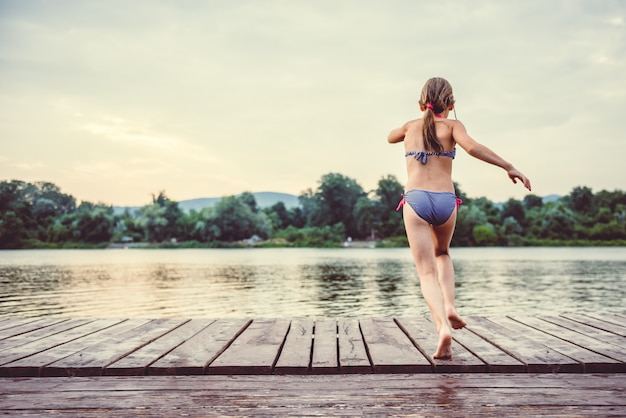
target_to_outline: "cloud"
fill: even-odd
[[[536,190],[562,193],[591,179],[570,168],[580,149],[589,145],[589,134],[599,150],[616,145],[621,115],[626,108],[626,34],[623,29],[626,6],[619,2],[582,0],[505,2],[491,0],[420,2],[406,0],[289,2],[276,0],[227,2],[75,1],[0,2],[0,137],[12,139],[3,146],[3,155],[16,162],[42,161],[41,175],[62,184],[71,180],[76,189],[94,193],[92,184],[79,185],[75,170],[116,173],[106,179],[114,184],[102,199],[115,200],[116,194],[127,201],[143,187],[149,193],[163,186],[185,195],[215,195],[280,188],[294,194],[312,186],[326,172],[340,172],[358,179],[366,189],[373,188],[380,177],[391,172],[403,182],[405,173],[401,151],[384,143],[388,130],[419,115],[415,101],[423,82],[431,76],[446,76],[454,85],[458,116],[478,140],[534,171]],[[466,192],[504,200],[512,191],[510,184],[486,188],[484,179],[496,176],[493,167],[474,162],[458,165]],[[558,149],[561,168],[572,176],[559,183],[552,180],[553,161],[544,151]],[[595,164],[606,166],[621,164],[616,153]],[[612,187],[619,182],[602,176],[596,183]],[[134,175],[131,187],[118,171]],[[62,174],[63,168],[72,167],[72,173]]]

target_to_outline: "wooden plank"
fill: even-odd
[[[487,371],[491,373],[525,373],[527,370],[525,364],[497,347],[488,341],[464,328],[460,330],[455,330],[453,334],[453,339],[461,345],[471,353],[482,361],[487,365]]]
[[[119,376],[138,375],[144,375],[148,366],[162,357],[191,338],[214,321],[210,320],[193,319],[186,323],[115,362],[114,362],[104,368],[104,375],[115,375]]]
[[[615,334],[626,338],[626,324],[623,326],[614,324],[605,320],[599,320],[593,317],[587,315],[569,314],[564,314],[566,315],[561,315],[562,317],[593,327]]]
[[[25,334],[31,333],[42,329],[68,320],[68,318],[43,318],[32,322],[25,322],[16,326],[6,329],[0,337],[0,347],[7,347],[11,346],[11,342],[5,340],[19,338],[20,336],[20,340],[29,339]]]
[[[511,330],[488,319],[474,316],[469,318],[473,324],[468,329],[475,333],[509,354],[526,364],[528,372],[533,373],[582,372],[582,365],[578,362],[542,344],[532,340],[521,334],[513,330]]]
[[[538,318],[525,316],[516,316],[515,320],[529,326],[579,346],[618,361],[621,363],[617,366],[620,372],[626,372],[626,357],[623,352],[623,350],[616,346],[598,340],[548,322],[542,320]]]
[[[68,321],[62,323],[67,329],[49,335],[12,348],[9,350],[0,351],[0,365],[21,359],[72,341],[84,337],[84,336],[120,322],[122,320],[116,319],[103,319],[99,320],[86,320]]]
[[[82,350],[66,357],[47,366],[42,371],[42,376],[101,376],[105,367],[140,348],[183,324],[186,320],[162,319],[155,319],[141,326],[110,338],[95,345],[89,346]]]
[[[614,314],[602,314],[604,315],[597,314],[585,313],[583,316],[593,318],[600,321],[613,325],[613,326],[626,327],[626,319],[618,316]]]
[[[601,355],[594,352],[531,327],[517,321],[515,317],[509,317],[505,318],[498,318],[497,323],[528,337],[582,364],[582,372],[587,373],[614,373],[619,372],[621,366],[619,361]]]
[[[311,365],[311,373],[318,374],[333,374],[339,372],[338,355],[337,328],[337,323],[336,319],[316,319],[315,322],[313,346]]]
[[[403,332],[392,319],[386,318],[366,318],[360,320],[361,332],[372,363],[374,372],[379,373],[407,373],[426,372],[431,371],[431,364],[417,349]]]
[[[279,358],[275,366],[274,370],[276,374],[307,374],[309,371],[312,353],[313,335],[314,320],[310,319],[296,319],[291,321],[289,331]]]
[[[260,319],[252,322],[241,334],[216,360],[212,362],[205,371],[210,374],[268,374],[272,373],[274,365],[277,360],[289,328],[289,321],[285,319]]]
[[[580,375],[552,374],[486,375],[480,374],[426,375],[417,378],[411,375],[369,375],[311,376],[183,376],[117,377],[37,379],[7,379],[0,402],[0,408],[6,415],[49,415],[90,417],[155,416],[328,416],[501,416],[507,417],[550,416],[602,417],[623,415],[626,405],[624,394],[626,375]]]
[[[558,325],[571,330],[599,340],[620,347],[626,346],[626,339],[623,337],[610,332],[595,327],[562,317],[550,316],[541,316],[539,318],[551,323]],[[624,352],[626,356],[626,348]]]
[[[6,337],[7,333],[10,333],[9,329],[21,326],[38,321],[44,321],[46,318],[20,318],[6,317],[0,325],[0,340]]]
[[[129,320],[101,319],[87,325],[94,328],[100,327],[100,329],[92,333],[86,332],[83,337],[65,343],[4,365],[0,369],[0,376],[11,376],[15,377],[19,376],[30,377],[39,376],[44,367],[79,351],[83,350],[86,346],[95,345],[111,337],[148,322],[148,320],[138,320],[140,319]],[[107,327],[108,321],[113,322],[118,321],[118,323]]]
[[[79,327],[94,320],[80,319],[68,319],[57,323],[25,333],[0,341],[0,352],[18,347],[35,342],[42,339],[48,339],[57,334],[62,333],[73,328]]]
[[[343,318],[338,319],[338,332],[339,364],[341,373],[370,373],[373,371],[367,353],[361,332],[360,331],[358,319]]]
[[[211,323],[205,328],[160,359],[148,366],[147,375],[174,375],[178,374],[197,375],[205,373],[207,366],[217,358],[252,322],[248,319],[218,319]]]
[[[485,363],[457,342],[453,340],[452,345],[453,355],[452,359],[434,359],[431,354],[437,351],[437,336],[435,324],[425,318],[412,317],[408,318],[396,318],[397,325],[408,335],[411,340],[433,365],[435,372],[444,373],[475,373],[487,371],[487,364]]]

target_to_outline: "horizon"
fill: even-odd
[[[357,181],[366,190],[376,189],[378,180],[389,173],[405,184],[406,172],[403,147],[386,143],[389,131],[421,115],[416,102],[424,82],[432,76],[443,76],[453,84],[457,115],[474,139],[497,152],[531,179],[534,195],[567,194],[577,185],[597,190],[619,190],[626,175],[623,158],[622,115],[626,109],[626,3],[603,0],[569,0],[504,3],[497,0],[420,2],[397,0],[381,3],[319,1],[313,3],[237,0],[230,3],[67,0],[63,2],[0,0],[0,142],[0,178],[51,182],[82,201],[131,206],[142,205],[162,189],[176,202],[204,196],[226,196],[259,189],[297,195],[315,187],[324,173],[340,173]],[[467,195],[502,201],[530,194],[519,184],[513,185],[504,171],[472,158],[460,149],[454,164],[453,179]]]

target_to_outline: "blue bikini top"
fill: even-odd
[[[454,159],[456,154],[456,147],[451,151],[438,152],[430,151],[427,152],[423,151],[410,151],[405,153],[405,157],[412,156],[418,161],[420,161],[424,164],[428,163],[427,162],[427,157],[432,155],[433,156],[440,156],[449,158]]]

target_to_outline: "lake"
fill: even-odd
[[[178,250],[159,249],[103,250],[30,250],[0,251],[0,316],[127,317],[204,317],[343,317],[423,315],[429,313],[420,293],[418,278],[408,249],[283,249],[200,249]],[[457,303],[461,315],[552,314],[575,312],[623,313],[626,296],[626,247],[595,248],[455,248],[451,250],[457,278]]]

